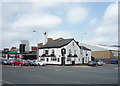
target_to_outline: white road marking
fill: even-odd
[[[78,81],[80,82],[76,81],[73,81],[69,80],[66,82],[70,82],[74,84],[90,84],[88,83],[82,82]]]

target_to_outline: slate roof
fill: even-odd
[[[53,48],[60,48],[67,45],[68,44],[73,40],[76,42],[73,38],[69,39],[59,39],[61,40],[57,39],[59,40],[54,40],[47,42],[48,43],[38,48],[40,49]],[[82,46],[82,47],[83,50],[87,50],[92,51],[89,49],[84,46]],[[78,45],[80,44],[76,44],[80,47],[81,50],[81,46]]]
[[[75,39],[62,39],[60,40],[54,40],[47,42],[48,43],[44,45],[40,47],[39,48],[39,49],[48,48],[60,48],[68,44],[73,40]]]
[[[81,50],[82,47],[83,50],[87,50],[91,51],[91,49],[89,49],[84,46],[79,46]]]

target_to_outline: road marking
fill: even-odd
[[[88,83],[82,82],[78,81],[80,82],[76,81],[73,81],[69,80],[66,82],[70,82],[76,84],[90,84]]]

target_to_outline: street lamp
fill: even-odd
[[[32,31],[37,34],[37,59],[39,59],[38,56],[39,53],[38,48],[38,28],[37,31],[35,30]]]

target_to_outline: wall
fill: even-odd
[[[57,60],[56,61],[50,60],[54,57],[46,57],[48,56],[42,58],[45,58],[45,61],[43,61],[47,64],[61,64],[61,48],[50,48],[52,49],[39,49],[39,56],[41,56],[43,54],[44,50],[48,50],[48,55],[52,54],[52,50],[54,49],[55,52],[54,53],[56,57]],[[47,60],[47,59],[49,59],[48,63]],[[59,61],[58,63],[58,59],[59,57]]]
[[[92,54],[93,57],[96,58],[108,59],[113,58],[118,58],[118,57],[113,55],[113,53],[109,50],[105,50],[107,51],[93,51]]]
[[[89,63],[87,62],[91,61],[91,51],[87,50],[83,50],[83,53],[84,63]],[[86,56],[86,54],[87,54],[87,55]]]
[[[67,61],[67,58],[71,58],[73,62],[74,60],[75,62],[75,64],[82,64],[82,60],[80,52],[80,48],[79,47],[74,40],[72,41],[68,44],[68,45],[64,47],[66,49],[66,53],[65,58],[66,56],[65,60],[66,64],[72,64],[71,61]],[[71,50],[71,54],[74,55],[76,49],[76,53],[78,57],[68,57],[69,53],[69,50]],[[74,46],[73,44],[74,42]]]
[[[65,64],[67,65],[68,64],[72,64],[72,60],[73,62],[74,60],[75,64],[82,64],[82,56],[81,51],[79,47],[73,39],[69,44],[63,47],[59,48],[43,49],[39,49],[39,56],[41,56],[42,55],[44,50],[48,50],[48,52],[49,50],[48,55],[52,54],[52,50],[54,49],[55,52],[54,53],[57,59],[56,61],[52,61],[50,55],[49,57],[45,56],[47,57],[42,57],[45,58],[45,61],[43,61],[47,64],[61,64],[61,60],[62,54],[61,53],[61,49],[64,48],[66,49],[65,60]],[[91,51],[85,50],[83,50],[83,56],[85,59],[84,58],[84,63],[89,63],[87,62],[91,61]],[[71,51],[72,56],[74,56],[75,52],[78,57],[68,57],[69,53],[70,49]],[[68,61],[68,58],[72,59]],[[49,59],[49,62],[47,62],[47,59]],[[88,56],[85,55],[88,54]],[[58,61],[59,58],[59,63]],[[86,59],[87,57],[87,61]]]

